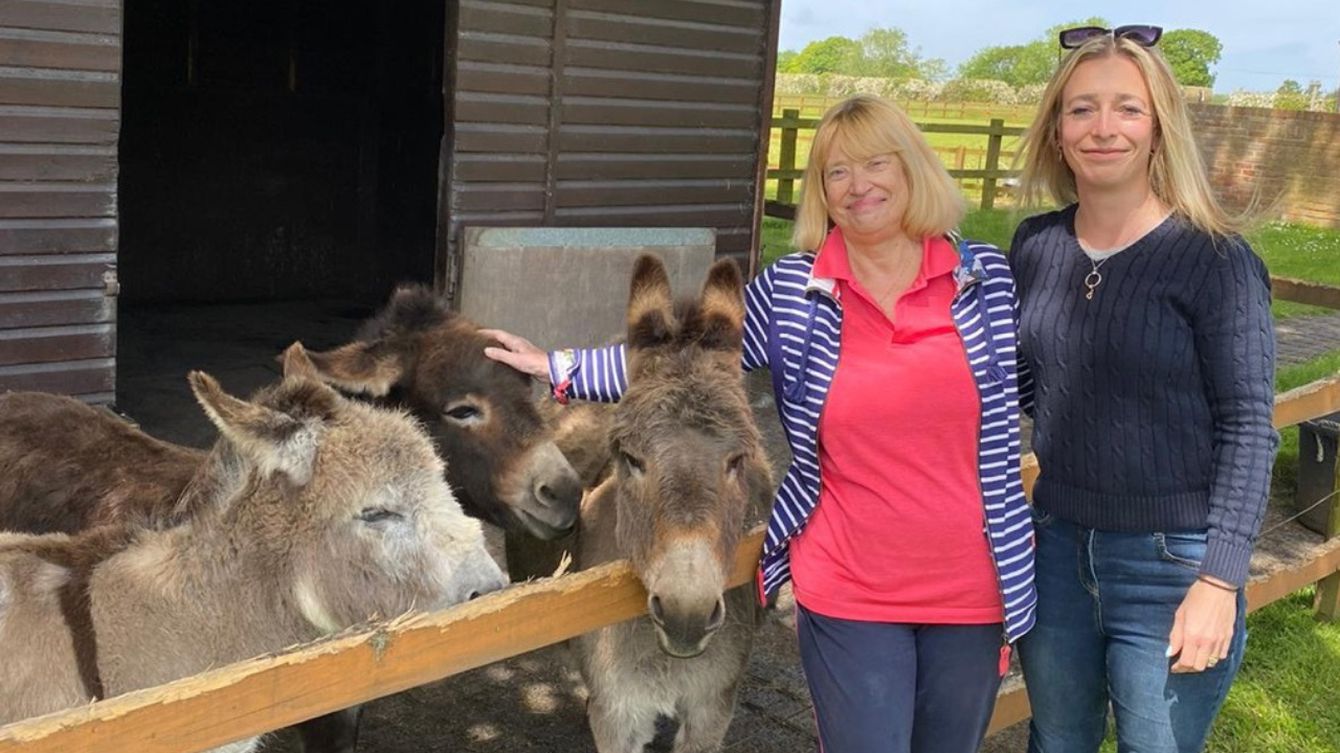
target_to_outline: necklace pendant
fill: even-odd
[[[1083,283],[1087,289],[1085,296],[1086,300],[1092,300],[1095,290],[1102,281],[1102,275],[1095,268],[1084,278]]]

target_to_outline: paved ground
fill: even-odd
[[[1340,312],[1314,316],[1292,317],[1277,324],[1277,358],[1280,365],[1289,365],[1306,361],[1316,357],[1328,351],[1340,348]]]
[[[213,432],[185,390],[185,370],[198,367],[210,371],[229,389],[243,394],[274,379],[278,372],[273,356],[296,338],[315,350],[344,342],[368,311],[360,308],[318,303],[159,309],[125,313],[120,321],[121,409],[151,433],[170,440],[199,446],[212,442]],[[594,750],[584,723],[584,692],[561,647],[553,647],[368,704],[360,751],[379,753],[450,751],[462,753],[520,753],[524,751],[590,752]],[[790,612],[784,604],[761,629],[725,748],[732,753],[807,753],[817,748],[808,698],[796,656]],[[1340,347],[1340,314],[1287,320],[1278,330],[1281,363],[1294,363]],[[787,456],[764,374],[751,376],[751,392],[756,413],[780,469]],[[1319,539],[1291,523],[1274,534],[1259,559],[1284,561],[1300,548],[1314,546]],[[1025,749],[1026,725],[1018,725],[991,738],[983,750],[989,753],[1014,753]],[[271,738],[270,751],[297,751],[294,738],[283,732]],[[1270,520],[1280,520],[1288,511],[1272,508]]]

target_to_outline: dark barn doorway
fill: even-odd
[[[151,428],[162,401],[153,393],[184,388],[184,372],[190,368],[251,369],[236,387],[243,390],[268,380],[274,353],[296,338],[316,348],[342,340],[399,280],[432,281],[437,221],[438,153],[443,130],[443,46],[447,0],[399,0],[395,3],[335,0],[125,0],[120,179],[118,405]]]

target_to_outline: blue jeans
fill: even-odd
[[[1104,739],[1109,701],[1115,718],[1118,748],[1123,753],[1199,753],[1241,662],[1245,644],[1245,601],[1239,593],[1237,618],[1228,659],[1200,673],[1172,674],[1166,653],[1175,612],[1194,581],[1206,549],[1206,532],[1117,533],[1083,528],[1035,511],[1038,606],[1036,627],[1020,641],[1020,656],[1032,708],[1029,753],[1093,753]]]
[[[1003,625],[923,625],[858,621],[826,617],[797,606],[797,628],[801,662],[814,706],[822,753],[975,753],[985,735],[1000,685],[999,664]]]

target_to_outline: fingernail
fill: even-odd
[[[1169,658],[1173,657],[1176,652],[1171,644],[1166,648],[1165,655],[1168,659]]]

